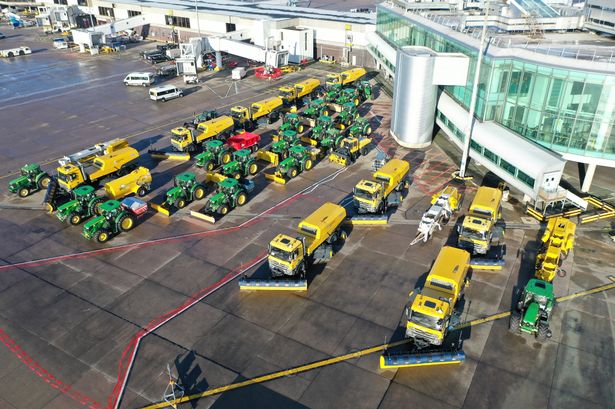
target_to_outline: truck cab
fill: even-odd
[[[283,234],[279,234],[269,243],[268,256],[268,265],[273,277],[294,277],[300,274],[305,274],[305,248],[304,241],[300,238],[294,238]]]
[[[314,78],[310,78],[293,85],[289,85],[279,88],[280,96],[284,103],[288,104],[292,103],[301,98],[315,91],[320,85],[320,81]]]
[[[348,70],[341,73],[334,73],[326,75],[326,86],[333,86],[337,84],[346,85],[351,83],[357,80],[362,77],[366,74],[366,70],[363,68],[356,68]]]
[[[460,298],[467,283],[467,275],[470,263],[470,254],[466,251],[445,245],[440,251],[426,279],[424,287],[417,293],[407,311],[408,318],[406,326],[406,338],[414,338],[416,345],[441,345],[448,329],[455,305]]]
[[[195,142],[195,138],[193,133],[194,129],[186,127],[178,127],[171,130],[171,143],[174,148],[179,151],[189,151],[194,149]]]
[[[458,246],[470,250],[477,254],[486,254],[492,244],[493,232],[495,224],[501,217],[501,211],[502,192],[500,189],[482,186],[478,190],[472,203],[469,209],[469,214],[464,217],[459,233]]]

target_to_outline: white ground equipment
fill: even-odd
[[[432,196],[431,206],[423,215],[418,227],[417,235],[411,243],[413,245],[422,241],[425,243],[430,239],[436,230],[442,230],[442,226],[448,222],[454,212],[458,211],[461,201],[461,196],[456,187],[450,186],[446,186],[444,189]]]

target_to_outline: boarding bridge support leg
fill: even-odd
[[[220,51],[216,51],[215,55],[216,59],[216,65],[218,70],[224,69],[223,68],[223,64],[222,55]]]
[[[591,185],[593,178],[597,165],[595,164],[589,164],[583,178],[582,184],[581,191],[585,193],[589,191],[591,187]]]

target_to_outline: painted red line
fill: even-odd
[[[76,402],[90,409],[99,409],[103,406],[98,402],[79,391],[72,388],[72,386],[64,383],[46,370],[27,353],[7,334],[5,330],[0,328],[0,341],[25,365],[30,369],[45,382],[58,391]]]

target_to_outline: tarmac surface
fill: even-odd
[[[32,29],[16,30],[0,46],[30,45],[33,55],[0,61],[0,121],[3,125],[0,165],[0,230],[3,237],[0,258],[0,408],[102,408],[113,402],[126,381],[119,408],[136,408],[161,400],[168,382],[167,364],[190,394],[400,339],[408,293],[424,278],[442,245],[455,239],[453,220],[428,243],[411,246],[421,214],[428,207],[430,195],[449,183],[456,164],[440,141],[425,150],[400,149],[388,136],[391,101],[384,93],[361,107],[361,113],[373,122],[375,146],[393,156],[411,161],[411,184],[408,195],[387,226],[348,228],[349,236],[328,264],[310,271],[308,293],[240,292],[235,277],[262,270],[268,242],[279,233],[291,234],[298,221],[327,201],[346,204],[356,181],[369,176],[376,149],[343,171],[326,160],[284,186],[267,183],[261,171],[253,178],[257,188],[247,204],[213,225],[189,217],[189,210],[202,207],[204,200],[167,217],[151,212],[141,219],[135,229],[103,245],[84,240],[80,227],[72,227],[43,212],[7,207],[40,204],[42,192],[20,201],[5,189],[14,171],[27,162],[38,161],[51,172],[58,157],[113,138],[125,137],[141,151],[144,163],[152,168],[155,190],[148,198],[155,199],[170,186],[173,175],[191,168],[189,163],[151,161],[146,149],[169,146],[169,130],[190,119],[194,112],[215,108],[220,112],[273,94],[279,84],[342,69],[317,64],[269,85],[250,76],[235,85],[228,71],[204,75],[185,97],[162,104],[147,100],[147,89],[124,86],[121,81],[128,72],[153,70],[138,58],[138,47],[117,55],[91,56],[51,48],[51,41]],[[552,321],[553,338],[541,345],[528,336],[509,334],[507,318],[460,330],[467,358],[464,364],[380,371],[377,353],[212,396],[181,406],[188,408],[388,408],[411,407],[450,408],[615,408],[614,357],[615,291],[590,295],[557,305]],[[505,268],[497,272],[474,271],[467,293],[462,322],[510,310],[518,291],[532,275],[539,238],[539,224],[525,215],[515,194],[503,207],[507,224]],[[563,276],[555,279],[556,296],[565,295],[610,282],[607,276],[615,274],[615,244],[608,239],[606,223],[579,227],[575,249],[565,262]],[[464,213],[477,186],[470,183],[465,188]],[[266,142],[279,124],[258,129]],[[473,169],[476,183],[481,184],[480,169]]]

